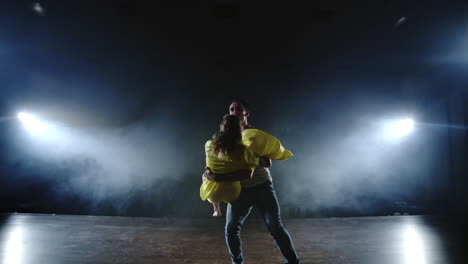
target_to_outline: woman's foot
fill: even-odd
[[[222,215],[221,211],[214,211],[213,215],[214,217],[218,217],[222,216]]]

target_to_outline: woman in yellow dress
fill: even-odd
[[[220,130],[214,135],[212,140],[208,140],[205,145],[206,161],[206,167],[210,168],[212,172],[221,174],[228,173],[244,169],[249,169],[253,172],[255,168],[259,165],[260,158],[242,144],[242,133],[240,119],[234,115],[225,115],[220,124]],[[204,179],[203,183],[200,188],[200,195],[202,200],[207,200],[213,204],[214,211],[213,216],[222,216],[219,204],[221,202],[230,202],[238,198],[241,190],[241,186],[239,181],[227,182],[216,182]]]

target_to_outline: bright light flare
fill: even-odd
[[[414,120],[410,119],[411,118],[406,118],[406,119],[389,122],[386,125],[384,131],[385,129],[385,136],[390,139],[395,139],[400,138],[410,133],[414,130]]]
[[[32,114],[25,112],[18,112],[17,117],[27,132],[36,138],[43,140],[52,140],[56,141],[61,139],[62,134],[56,125],[52,122],[40,119],[36,116]]]
[[[3,262],[3,263],[14,264],[20,264],[24,262],[22,262],[23,248],[24,240],[23,235],[23,231],[22,227],[18,226],[19,227],[14,227],[8,234],[8,236],[4,247]]]
[[[34,3],[32,6],[33,11],[37,13],[39,15],[43,15],[45,14],[45,10],[43,6],[39,3]]]
[[[46,132],[47,128],[47,126],[45,122],[39,120],[38,118],[31,114],[24,112],[20,112],[17,116],[18,118],[26,129],[32,132],[37,133],[42,133]]]
[[[416,227],[408,226],[404,229],[403,233],[404,243],[403,241],[404,252],[404,256],[405,264],[426,264],[425,250],[423,240],[419,231]]]
[[[18,119],[24,123],[27,123],[32,120],[35,120],[34,116],[30,114],[23,112],[19,112],[17,115]]]

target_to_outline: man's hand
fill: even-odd
[[[269,159],[265,157],[261,157],[260,160],[259,164],[261,167],[265,167],[270,168],[272,165],[271,159]]]
[[[215,174],[211,172],[210,168],[207,167],[202,177],[206,177],[208,179],[212,181],[218,182],[229,181],[239,181],[251,178],[253,171],[247,169],[243,170],[236,171],[231,173],[223,174]]]

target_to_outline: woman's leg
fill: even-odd
[[[214,211],[213,216],[218,217],[218,216],[222,216],[221,208],[220,207],[219,203],[213,203],[213,207]]]

